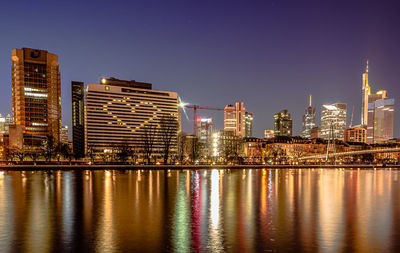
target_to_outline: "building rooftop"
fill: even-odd
[[[109,77],[111,78],[101,78],[100,80],[100,84],[108,85],[113,86],[127,87],[132,88],[151,89],[152,89],[152,83],[138,82],[134,80],[127,81],[129,80],[123,80],[117,79],[113,77]]]

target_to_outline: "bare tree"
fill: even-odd
[[[242,158],[241,155],[242,146],[242,142],[240,138],[236,136],[228,136],[228,137],[224,139],[219,147],[219,152],[221,156],[224,160],[225,162],[234,161],[241,163]]]
[[[65,159],[69,159],[68,160],[71,165],[71,161],[73,156],[74,155],[72,150],[68,144],[64,143],[62,143],[60,147],[60,152]]]
[[[87,151],[87,155],[88,155],[90,159],[92,164],[94,163],[95,156],[95,152],[94,145],[92,144],[88,144]]]
[[[280,147],[277,145],[268,145],[266,149],[266,153],[264,154],[264,158],[276,162],[279,160],[281,160],[286,154],[284,150]]]
[[[26,156],[27,156],[27,153],[22,150],[24,149],[17,148],[13,148],[10,153],[11,153],[11,157],[20,160],[18,161],[23,161]]]
[[[154,151],[155,130],[155,125],[153,124],[149,124],[144,127],[143,132],[142,145],[143,143],[144,159],[148,160],[147,161],[147,164],[150,164],[150,160],[152,155]]]
[[[132,147],[127,140],[126,140],[118,144],[117,143],[114,147],[114,151],[118,160],[124,163],[133,155],[133,151]]]
[[[161,117],[160,122],[160,137],[162,144],[162,148],[163,160],[164,164],[167,164],[171,149],[171,147],[174,143],[177,137],[178,123],[175,117],[170,115],[166,115]]]
[[[54,138],[52,135],[48,135],[46,140],[44,141],[43,148],[43,153],[46,161],[49,162],[50,162],[53,156],[55,156],[55,155],[57,151],[57,146],[55,142]]]
[[[184,133],[179,133],[177,139],[177,157],[178,161],[182,164],[185,157],[185,151],[187,147],[187,145],[186,141],[187,135]]]
[[[194,163],[199,159],[201,158],[203,152],[204,144],[200,142],[198,138],[195,136],[189,136],[189,138],[186,138],[186,147],[189,158],[190,159],[192,163]]]
[[[300,158],[306,154],[305,149],[303,145],[301,144],[297,144],[296,146],[296,143],[293,147],[292,154],[293,159],[297,161]]]

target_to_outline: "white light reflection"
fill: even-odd
[[[62,204],[63,220],[63,232],[64,242],[69,243],[73,242],[72,241],[73,226],[74,218],[73,220],[74,205],[73,196],[72,181],[71,176],[72,178],[71,172],[64,172],[63,177],[63,184],[62,188],[63,198]]]
[[[219,197],[219,175],[218,170],[214,169],[211,174],[211,189],[210,208],[211,224],[213,229],[215,229],[218,227],[219,217],[219,206],[220,202]]]

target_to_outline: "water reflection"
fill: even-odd
[[[122,252],[158,252],[165,251],[184,252],[253,251],[340,252],[346,251],[369,252],[400,252],[400,194],[399,171],[394,169],[378,170],[334,170],[312,169],[284,170],[214,170],[203,171],[186,170],[182,171],[116,171],[112,170],[102,171],[4,172],[0,171],[0,252]]]

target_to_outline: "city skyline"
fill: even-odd
[[[233,3],[227,5],[206,3],[199,4],[195,12],[192,4],[177,6],[170,4],[165,6],[171,13],[162,12],[162,6],[150,10],[146,4],[125,4],[112,8],[111,17],[117,17],[112,24],[98,19],[99,28],[95,28],[81,38],[83,30],[94,24],[87,20],[94,14],[67,23],[68,10],[75,10],[74,14],[93,13],[100,13],[110,7],[102,2],[96,6],[72,3],[68,6],[50,4],[42,8],[53,11],[52,17],[60,16],[48,27],[61,26],[58,30],[36,34],[19,22],[12,22],[12,11],[18,8],[29,18],[44,22],[46,18],[35,15],[40,9],[31,3],[9,6],[5,5],[0,19],[4,24],[11,23],[13,28],[1,28],[4,39],[0,44],[0,81],[5,89],[0,98],[0,114],[5,115],[11,112],[11,96],[10,55],[11,49],[26,47],[42,49],[59,56],[61,77],[63,124],[71,127],[71,94],[69,85],[72,80],[81,80],[86,83],[94,82],[101,77],[114,77],[127,80],[136,80],[153,83],[156,90],[178,91],[184,101],[193,104],[222,107],[232,101],[244,101],[247,109],[254,114],[254,135],[262,138],[264,129],[272,129],[274,113],[285,108],[292,113],[294,135],[301,135],[301,119],[305,106],[304,97],[313,93],[315,107],[340,101],[355,107],[354,126],[360,122],[361,104],[359,97],[362,83],[361,76],[365,68],[365,60],[369,58],[369,81],[375,90],[387,90],[396,99],[400,89],[396,83],[399,53],[396,47],[400,39],[398,34],[391,32],[395,27],[392,21],[395,16],[393,5],[377,6],[367,3],[362,6],[350,3],[345,11],[328,3],[316,5],[275,3],[255,4],[243,6]],[[199,116],[214,118],[216,129],[223,129],[223,114],[203,112]],[[321,17],[314,15],[304,20],[304,24],[297,26],[295,21],[298,15],[294,10],[305,15],[321,12],[327,15]],[[394,138],[399,136],[397,111],[399,106],[395,103],[395,115]],[[191,133],[192,122],[183,120],[184,132]],[[123,9],[134,10],[143,14],[126,16]],[[231,42],[231,34],[235,34],[242,39]],[[212,19],[206,22],[201,18],[207,15]],[[237,20],[237,13],[243,13],[243,18]],[[116,32],[111,29],[118,26],[122,28]],[[316,119],[320,118],[321,111],[317,110]],[[342,19],[337,21],[335,17],[340,13]],[[155,35],[146,34],[150,28]],[[322,21],[321,27],[312,24]],[[124,38],[110,42],[110,38]],[[142,19],[149,14],[153,19]],[[129,35],[128,31],[133,31],[136,36]],[[343,28],[343,22],[348,22],[348,26]],[[65,43],[64,38],[68,38],[71,43]],[[167,39],[162,44],[157,39]],[[255,27],[251,32],[246,27]]]

